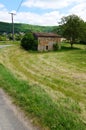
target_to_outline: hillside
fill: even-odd
[[[15,33],[24,32],[26,32],[30,30],[32,31],[41,32],[52,32],[53,28],[54,27],[46,26],[40,26],[34,25],[24,24],[18,23],[14,23],[14,25]],[[7,33],[11,33],[12,31],[12,24],[10,23],[0,22],[0,34],[5,33],[3,32]]]
[[[10,47],[0,49],[0,86],[1,86],[13,97],[14,101],[14,103],[18,105],[22,109],[23,109],[28,117],[30,116],[32,121],[33,122],[37,125],[39,125],[46,130],[86,130],[86,54],[85,45],[75,45],[76,48],[75,48],[71,50],[68,45],[63,45],[63,47],[61,51],[55,52],[45,52],[47,53],[28,52],[24,51],[19,45],[15,45]]]

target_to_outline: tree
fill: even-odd
[[[27,32],[21,41],[21,45],[24,49],[29,50],[37,50],[38,43],[34,36],[33,37],[33,33],[29,32],[28,34]]]
[[[83,27],[84,21],[76,15],[70,15],[66,17],[64,17],[62,18],[60,23],[61,25],[62,31],[62,35],[69,40],[70,40],[71,48],[72,48],[74,43],[78,40],[79,40],[81,36],[83,33]]]
[[[58,26],[54,26],[52,30],[53,33],[57,33],[57,34],[62,36],[62,26],[60,25]]]
[[[80,43],[86,44],[86,22],[84,22],[83,27],[83,32],[80,38]]]

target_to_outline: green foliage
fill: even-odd
[[[63,36],[62,35],[62,31],[63,33],[61,25],[57,26],[54,26],[53,28],[53,32],[58,34],[59,35]]]
[[[0,34],[3,34],[4,32],[7,33],[11,33],[12,31],[12,25],[10,23],[0,22]]]
[[[53,44],[53,48],[55,51],[59,49],[59,47],[58,43],[54,43],[56,44]]]
[[[80,43],[85,44],[86,44],[86,21],[83,25],[83,32],[80,38]]]
[[[9,33],[8,35],[8,39],[10,40],[14,40],[13,39],[12,33]]]
[[[48,26],[40,26],[34,25],[24,24],[18,23],[14,23],[14,29],[15,33],[24,32],[25,33],[29,31],[38,32],[52,32],[53,28],[54,27]],[[0,33],[3,34],[4,32],[8,34],[8,33],[12,33],[12,24],[10,23],[0,22]]]
[[[37,40],[35,38],[31,32],[28,33],[27,32],[21,41],[21,45],[24,49],[29,50],[37,50],[38,44]]]
[[[6,41],[6,37],[4,35],[0,35],[0,41]]]
[[[24,33],[17,33],[14,35],[14,39],[17,41],[21,41],[24,35]]]
[[[81,35],[82,35],[84,30],[83,25],[84,25],[84,21],[76,15],[70,15],[66,17],[63,17],[61,20],[61,22],[62,28],[63,36],[69,40],[70,40],[71,46],[72,48],[72,46],[76,41],[76,40],[80,39]]]

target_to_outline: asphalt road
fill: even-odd
[[[0,89],[0,130],[39,130],[37,129],[30,124],[29,124],[28,128],[27,125],[23,122],[25,121],[20,120],[20,119],[17,115],[16,113],[15,115],[15,113],[10,106],[9,103],[6,102],[8,102],[7,99],[8,101],[7,97],[6,97],[4,92],[2,92],[4,91]]]

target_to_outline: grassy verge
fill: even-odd
[[[27,115],[31,114],[34,118],[34,115],[40,123],[45,127],[47,127],[51,130],[85,130],[86,126],[80,119],[79,113],[81,112],[79,105],[75,102],[72,102],[71,99],[67,98],[65,98],[55,103],[50,96],[46,93],[44,89],[36,85],[31,85],[25,81],[23,81],[16,79],[14,75],[1,64],[0,65],[0,86],[4,86],[3,87],[13,98],[16,104],[20,106],[27,114]],[[65,103],[66,105],[63,104]],[[68,104],[68,108],[67,106]]]

